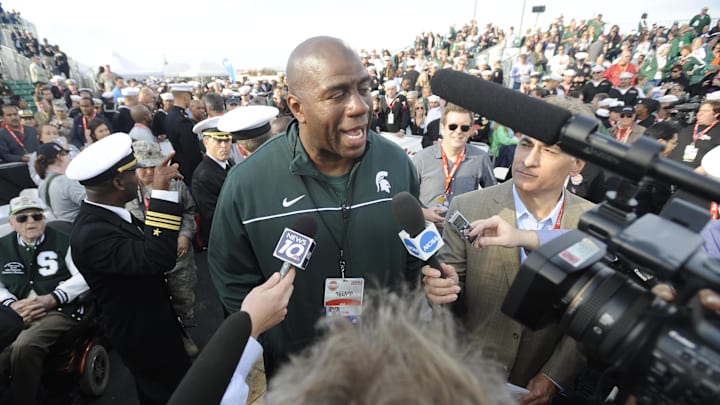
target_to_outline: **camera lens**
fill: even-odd
[[[569,303],[560,320],[561,325],[567,329],[567,334],[575,339],[598,358],[613,361],[623,354],[615,350],[622,341],[625,347],[630,341],[630,337],[637,334],[631,333],[653,302],[654,295],[631,281],[626,275],[619,273],[602,263],[596,263],[568,289],[563,302]]]

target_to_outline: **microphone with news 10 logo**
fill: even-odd
[[[283,261],[288,263],[297,268],[304,270],[308,263],[316,245],[313,239],[301,233],[295,231],[289,228],[285,228],[274,251],[273,256]]]
[[[413,239],[406,231],[402,230],[399,235],[408,252],[412,255],[424,261],[426,261],[436,253],[437,253],[444,244],[442,237],[434,224],[426,221],[426,226],[424,230]]]

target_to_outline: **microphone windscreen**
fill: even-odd
[[[417,199],[411,194],[408,192],[404,191],[393,196],[391,204],[393,213],[397,223],[413,238],[423,231],[425,228],[425,222],[421,206]]]
[[[291,229],[312,239],[314,238],[317,232],[317,223],[314,217],[308,214],[303,214],[305,215],[300,216],[291,228]]]
[[[496,83],[472,76],[465,73],[448,69],[444,69],[437,72],[430,81],[433,94],[489,119],[496,121],[516,131],[540,140],[549,145],[556,143],[565,124],[571,117],[571,112],[543,101],[504,87]]]
[[[220,326],[194,362],[169,400],[168,405],[192,405],[204,403],[211,403],[218,404],[222,398],[245,348],[251,332],[251,321],[248,313],[239,311],[228,317]]]

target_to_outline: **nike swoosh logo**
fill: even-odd
[[[305,197],[304,193],[303,195],[289,201],[285,197],[282,202],[283,207],[287,208],[293,205],[300,200]]]

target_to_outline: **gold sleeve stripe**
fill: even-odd
[[[148,225],[160,228],[178,231],[180,230],[180,226],[174,226],[163,223],[153,221],[146,219],[145,224]]]
[[[152,211],[147,211],[146,216],[151,216],[159,218],[164,218],[164,219],[181,221],[183,217],[179,216],[170,214],[168,214]]]
[[[154,222],[163,223],[172,226],[180,226],[182,222],[178,221],[172,221],[158,218],[152,217],[146,217],[147,220],[150,220]]]

